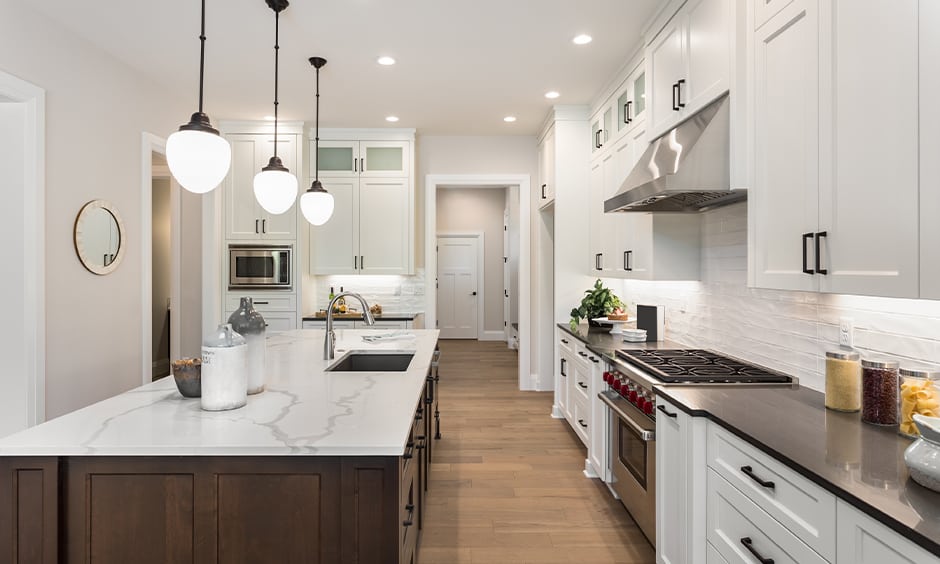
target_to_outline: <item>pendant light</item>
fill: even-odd
[[[203,111],[204,62],[205,58],[205,0],[202,1],[200,44],[199,110],[191,116],[189,123],[183,125],[167,139],[166,148],[167,164],[173,176],[182,187],[192,192],[202,194],[210,191],[220,184],[228,172],[231,162],[231,148],[227,140],[221,137],[218,130],[212,127],[209,118]]]
[[[275,12],[275,38],[274,125],[274,144],[273,155],[266,166],[254,177],[253,188],[256,199],[263,209],[272,214],[281,214],[290,209],[296,199],[298,190],[296,177],[284,166],[281,160],[277,155],[278,143],[278,112],[279,26],[279,15],[289,4],[288,0],[266,0],[267,5]]]
[[[302,213],[309,223],[316,226],[325,224],[331,218],[334,208],[334,197],[326,191],[318,179],[319,133],[319,70],[328,62],[320,57],[311,57],[308,62],[316,68],[316,104],[315,127],[315,162],[314,166],[315,178],[311,186],[300,198],[300,205]]]

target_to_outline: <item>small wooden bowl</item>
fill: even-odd
[[[179,392],[185,397],[190,398],[197,398],[201,397],[201,359],[183,359],[171,362],[172,373]]]

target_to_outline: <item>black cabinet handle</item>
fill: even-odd
[[[596,254],[595,255],[595,269],[599,271],[602,270],[602,261],[603,253],[598,253]]]
[[[270,303],[267,301],[254,301],[253,303],[256,305],[267,305]]]
[[[560,373],[562,377],[566,377],[567,376],[566,371],[566,359],[562,358],[560,361]]]
[[[406,445],[406,449],[411,449],[406,451],[402,456],[403,459],[409,459],[413,458],[414,452],[414,442],[410,442]]]
[[[587,428],[588,426],[584,421],[583,419],[578,419],[578,424],[583,428]]]
[[[360,269],[364,269],[364,256],[360,255],[360,261],[359,259]]]
[[[740,539],[741,544],[762,564],[774,564],[774,559],[770,558],[764,558],[753,546],[752,540],[748,536]]]
[[[577,354],[585,358],[587,358],[587,354],[579,350]]]
[[[266,219],[262,219],[262,233],[266,233]]]
[[[625,251],[624,250],[623,265],[624,270],[629,272],[633,271],[632,262],[632,256],[633,250]]]
[[[804,233],[802,236],[802,259],[803,273],[811,275],[815,273],[813,269],[808,266],[808,261],[807,240],[812,239],[815,235],[812,233]]]
[[[545,191],[547,186],[547,184],[542,184],[541,187],[541,197],[542,199],[546,199]]]
[[[354,172],[358,172],[358,159],[353,158],[354,170]]]
[[[564,344],[569,344],[569,341],[565,339],[561,339],[561,342]]]
[[[403,521],[402,524],[404,527],[408,527],[413,526],[413,517],[415,506],[414,504],[406,504],[405,508],[409,515],[407,520]]]
[[[354,270],[358,270],[358,256],[354,256]]]
[[[814,239],[815,239],[815,271],[817,274],[826,275],[828,274],[828,270],[821,267],[821,240],[827,237],[827,231],[816,232]]]
[[[676,83],[677,95],[677,104],[679,108],[683,108],[687,105],[682,100],[682,86],[686,83],[685,79],[681,79]]]
[[[772,481],[766,481],[754,474],[751,466],[741,466],[740,471],[760,485],[765,488],[771,489],[775,489],[775,483]]]
[[[589,356],[588,359],[595,363],[598,363],[598,359],[592,356]]]
[[[360,168],[361,172],[366,172],[366,166],[364,161],[364,157],[360,158]]]
[[[678,100],[677,102],[678,90],[679,86],[677,82],[672,85],[672,109],[675,111],[679,111]]]
[[[656,408],[667,416],[673,418],[677,418],[677,413],[670,413],[667,411],[663,405],[657,405]]]
[[[626,123],[632,123],[633,119],[632,112],[632,101],[627,101],[625,109]]]
[[[577,385],[583,389],[588,389],[588,386],[582,382],[579,381]]]
[[[257,218],[255,221],[255,231],[257,235],[260,231],[259,230],[259,221]]]

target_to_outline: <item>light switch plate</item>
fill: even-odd
[[[852,318],[840,318],[839,333],[839,345],[841,346],[850,348],[854,346],[854,322]]]

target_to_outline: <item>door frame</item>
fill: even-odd
[[[24,132],[24,206],[23,211],[26,229],[22,242],[24,249],[24,319],[26,325],[23,329],[26,343],[24,352],[26,364],[27,392],[27,425],[33,426],[45,421],[45,366],[46,342],[45,245],[45,90],[0,70],[0,96],[13,103],[24,104],[26,116],[26,126]]]
[[[141,344],[141,384],[148,384],[153,381],[152,278],[153,274],[152,263],[152,197],[153,167],[152,153],[166,155],[166,139],[147,132],[143,132],[141,146],[141,294],[141,311],[142,315],[141,330],[142,339]],[[170,363],[180,355],[180,326],[179,303],[181,292],[181,243],[180,239],[181,227],[181,201],[180,188],[171,175],[170,205],[171,223],[171,255],[170,262],[171,290]]]
[[[474,187],[507,188],[511,186],[519,186],[520,219],[519,310],[519,371],[518,375],[519,389],[525,391],[533,391],[537,389],[539,377],[530,371],[531,361],[530,311],[531,301],[529,289],[530,285],[531,263],[530,259],[531,187],[530,174],[428,174],[425,178],[425,260],[426,276],[437,272],[436,252],[433,252],[437,236],[437,217],[436,210],[438,189],[446,187]],[[436,311],[437,296],[435,284],[427,283],[425,307],[428,322],[433,327],[437,318]]]
[[[438,232],[435,241],[435,249],[437,244],[437,240],[443,238],[473,238],[477,239],[477,253],[476,262],[477,284],[477,295],[479,299],[477,301],[477,323],[476,338],[481,341],[488,340],[485,329],[485,301],[486,297],[485,288],[485,236],[484,232],[464,231],[458,232]],[[436,252],[435,255],[435,268],[434,275],[436,280],[438,275],[437,270]],[[437,286],[435,283],[435,297],[436,295]]]

